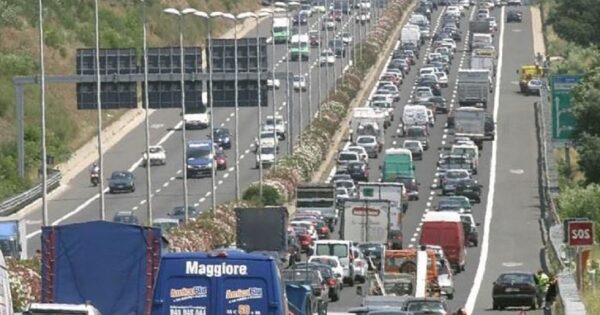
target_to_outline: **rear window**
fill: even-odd
[[[522,274],[518,273],[520,274],[504,274],[500,276],[496,282],[499,283],[528,283],[533,284],[534,282],[533,276],[529,274]]]
[[[339,157],[339,160],[345,161],[354,160],[358,160],[357,155],[355,154],[345,153],[341,153]]]
[[[348,245],[344,244],[318,244],[316,250],[316,255],[325,256],[336,256],[340,258],[344,258],[348,257]]]

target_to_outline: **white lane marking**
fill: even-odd
[[[234,167],[231,167],[227,170],[230,172],[234,171]]]
[[[223,182],[223,180],[219,180],[217,184],[217,185],[221,185]]]
[[[205,201],[206,199],[207,198],[203,197],[201,198],[200,198],[199,202],[201,203]]]
[[[230,173],[225,173],[223,176],[224,179],[228,178],[229,174]]]
[[[159,188],[155,190],[155,193],[160,193],[161,189],[162,188]]]
[[[193,207],[194,205],[194,207],[198,207],[199,203],[194,203]]]
[[[138,210],[138,206],[135,206],[131,209],[134,211]]]
[[[176,177],[170,177],[169,181],[170,180],[173,181],[174,179],[175,181]]]
[[[490,228],[493,215],[493,211],[497,161],[497,155],[498,133],[496,136],[496,141],[492,141],[492,151],[490,165],[489,186],[487,198],[486,211],[484,223],[484,230],[481,247],[479,262],[472,286],[465,304],[468,313],[472,313],[479,293],[485,272],[486,265],[488,257],[489,248]],[[500,19],[499,52],[497,67],[497,75],[495,84],[494,107],[494,117],[498,117],[501,75],[502,75],[503,53],[504,25],[504,20],[505,8],[502,6]]]
[[[243,154],[241,154],[239,158],[240,161],[242,159],[246,156]]]
[[[175,173],[180,174],[182,173],[182,170],[180,169]]]
[[[208,191],[205,196],[208,197],[213,193],[210,191]]]
[[[145,204],[147,200],[145,199],[143,200],[141,200],[139,204],[141,205]]]
[[[509,172],[513,174],[520,175],[524,174],[524,170],[522,169],[510,169]]]

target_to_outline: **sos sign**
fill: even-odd
[[[568,224],[568,242],[569,246],[594,246],[594,225],[592,221],[569,221]]]

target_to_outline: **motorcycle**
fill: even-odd
[[[93,186],[97,186],[99,183],[99,174],[97,173],[92,173],[90,176],[90,181]]]

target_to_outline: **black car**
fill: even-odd
[[[328,289],[326,292],[321,274],[318,270],[312,269],[296,269],[288,269],[282,270],[282,278],[286,284],[307,285],[310,287],[312,292],[310,305],[311,307],[310,314],[316,313],[321,314],[327,314],[328,296]]]
[[[117,223],[130,224],[139,224],[139,221],[137,217],[134,213],[133,211],[118,211],[113,218],[113,222]]]
[[[408,199],[409,200],[419,200],[419,187],[417,187],[421,184],[417,182],[415,177],[405,176],[399,176],[395,178],[395,182],[402,183],[405,187]]]
[[[418,80],[417,78],[416,86],[419,87],[430,87],[434,96],[440,96],[442,95],[440,86],[437,82],[429,78],[419,78]]]
[[[174,207],[171,211],[167,213],[168,216],[172,218],[178,219],[180,223],[185,221],[185,214],[184,207],[182,206],[176,206],[178,207]],[[199,212],[197,208],[190,206],[188,206],[188,219],[193,220],[199,215]]]
[[[308,17],[304,14],[298,14],[293,17],[293,24],[296,25],[306,25],[308,22]]]
[[[419,46],[413,42],[404,42],[403,44],[402,42],[401,49],[404,50],[409,50],[417,52],[419,51]]]
[[[491,140],[495,140],[495,130],[496,124],[494,120],[493,115],[488,113],[486,116],[484,128],[485,136],[486,139]]]
[[[406,130],[405,135],[407,139],[420,141],[424,150],[428,150],[429,148],[429,134],[428,130],[426,126],[414,125],[406,128]]]
[[[473,179],[466,179],[468,180],[463,180],[457,183],[454,194],[467,197],[470,200],[476,203],[481,203],[481,191],[482,185],[478,184],[477,180]]]
[[[347,166],[347,170],[351,177],[355,182],[362,181],[368,182],[368,168],[366,163],[362,162],[350,162]]]
[[[450,314],[450,310],[445,301],[437,298],[411,298],[403,305],[403,310],[411,312],[415,315],[443,315]]]
[[[109,193],[124,192],[135,192],[135,178],[132,172],[126,171],[116,171],[111,174],[109,181]]]
[[[492,308],[495,310],[500,310],[506,307],[513,306],[527,306],[534,310],[538,307],[537,298],[537,290],[533,273],[519,272],[502,273],[493,283],[492,296],[493,301]]]
[[[507,23],[512,22],[522,22],[522,12],[518,11],[510,10],[512,11],[508,11],[506,17],[506,21]]]
[[[323,279],[328,289],[328,296],[330,301],[334,302],[338,301],[340,297],[340,293],[343,289],[344,283],[338,279],[341,279],[341,274],[338,278],[334,273],[332,267],[326,264],[322,263],[311,262],[309,263],[299,263],[294,266],[295,269],[303,269],[307,268],[313,270],[317,270],[320,272]]]
[[[330,40],[329,43],[328,47],[333,51],[338,58],[343,57],[345,58],[346,54],[346,49],[342,39],[336,38],[337,39]]]
[[[428,99],[428,102],[431,102],[435,104],[435,113],[441,114],[445,114],[448,113],[448,107],[447,102],[445,98],[441,96],[433,96]]]
[[[214,128],[213,131],[213,137],[215,144],[216,144],[224,149],[230,149],[231,147],[231,134],[228,128]]]

